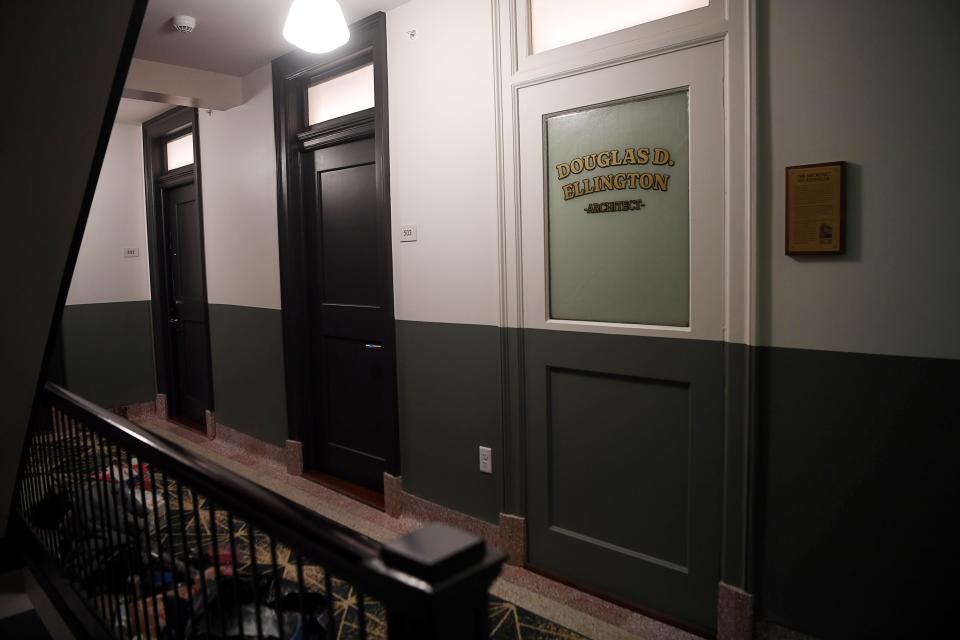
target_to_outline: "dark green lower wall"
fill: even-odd
[[[404,321],[397,321],[398,385],[402,470],[404,489],[410,493],[495,523],[501,510],[503,461],[501,439],[500,329],[488,326]],[[481,445],[493,448],[493,475],[479,473],[478,449]]]
[[[943,638],[945,629],[955,627],[956,588],[949,586],[957,574],[957,517],[960,439],[960,361],[773,348],[759,349],[758,481],[757,580],[755,587],[761,617],[822,638]]]
[[[761,347],[736,350],[736,360],[756,362],[754,518],[747,555],[753,570],[748,588],[756,595],[758,617],[823,638],[933,637],[951,622],[953,590],[940,586],[957,569],[955,504],[959,503],[960,402],[960,361]],[[504,442],[500,328],[484,326],[402,321],[397,323],[401,446],[404,488],[415,495],[494,523],[504,507]],[[221,423],[280,446],[287,436],[280,311],[227,305],[209,305],[216,413]],[[63,375],[68,388],[106,407],[152,400],[155,388],[149,301],[68,306],[63,314]],[[479,473],[477,447],[493,447],[494,475]],[[741,380],[725,389],[728,396],[745,393]],[[726,514],[731,517],[737,502],[727,491]],[[639,526],[642,514],[632,514],[623,526]]]
[[[960,419],[960,361],[765,347],[726,349],[728,378],[754,361],[757,380],[754,399],[754,523],[747,533],[725,521],[724,574],[735,575],[744,561],[736,537],[749,540],[743,547],[752,570],[748,588],[756,597],[759,618],[823,638],[934,637],[951,622],[953,590],[942,588],[943,578],[955,575],[958,535],[955,504],[960,504],[958,462]],[[493,327],[398,321],[398,356],[402,463],[405,491],[493,522],[503,506],[502,410],[499,329]],[[742,520],[743,498],[737,498],[737,470],[725,476],[724,520]],[[728,455],[732,467],[744,467],[746,450],[736,447],[742,436],[728,423],[726,444],[717,446],[716,456]],[[493,446],[495,476],[484,476],[477,471],[477,446]],[[728,379],[725,394],[728,399],[750,392],[743,379]],[[623,526],[642,526],[642,514],[631,514]],[[727,421],[743,422],[743,416],[728,408]],[[716,369],[712,360],[702,365]]]
[[[65,307],[61,335],[61,347],[54,357],[50,378],[84,397],[107,408],[154,400],[156,392],[150,301],[73,305]],[[282,445],[288,436],[283,366],[281,315],[279,310],[229,305],[211,304],[209,310],[215,412],[220,423],[270,443]]]
[[[156,391],[153,352],[151,309],[150,301],[69,305],[64,308],[62,324],[62,350],[58,357],[62,360],[62,368],[57,374],[68,389],[106,408],[155,400]]]
[[[221,304],[209,304],[211,354],[213,377],[215,414],[218,422],[266,442],[282,446],[288,436],[283,359],[281,310]]]

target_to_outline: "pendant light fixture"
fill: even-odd
[[[326,53],[343,45],[349,40],[350,34],[339,3],[335,0],[293,0],[283,30],[283,36],[288,42],[309,53]]]

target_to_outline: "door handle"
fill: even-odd
[[[373,343],[366,343],[364,346],[365,349],[370,350],[379,350],[383,348],[383,346],[379,344]]]
[[[168,321],[171,325],[174,325],[179,323],[181,321],[177,318],[169,318]]]

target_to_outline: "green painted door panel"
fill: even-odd
[[[723,343],[715,342],[530,330],[525,333],[525,386],[529,560],[536,567],[684,621],[708,631],[715,627],[720,554],[724,419],[723,414]]]

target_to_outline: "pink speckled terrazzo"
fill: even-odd
[[[384,541],[415,530],[432,521],[441,521],[482,536],[490,543],[510,553],[515,564],[524,552],[525,522],[523,518],[503,514],[497,525],[453,511],[402,491],[402,478],[388,477],[384,490],[394,492],[385,503],[390,513],[378,510],[290,471],[302,472],[302,450],[296,451],[297,442],[282,448],[262,442],[217,423],[215,440],[208,440],[205,434],[171,423],[155,414],[134,421],[264,486],[372,538]],[[518,566],[507,564],[491,590],[493,594],[595,640],[624,640],[635,638],[650,640],[693,640],[697,636],[560,583]]]

